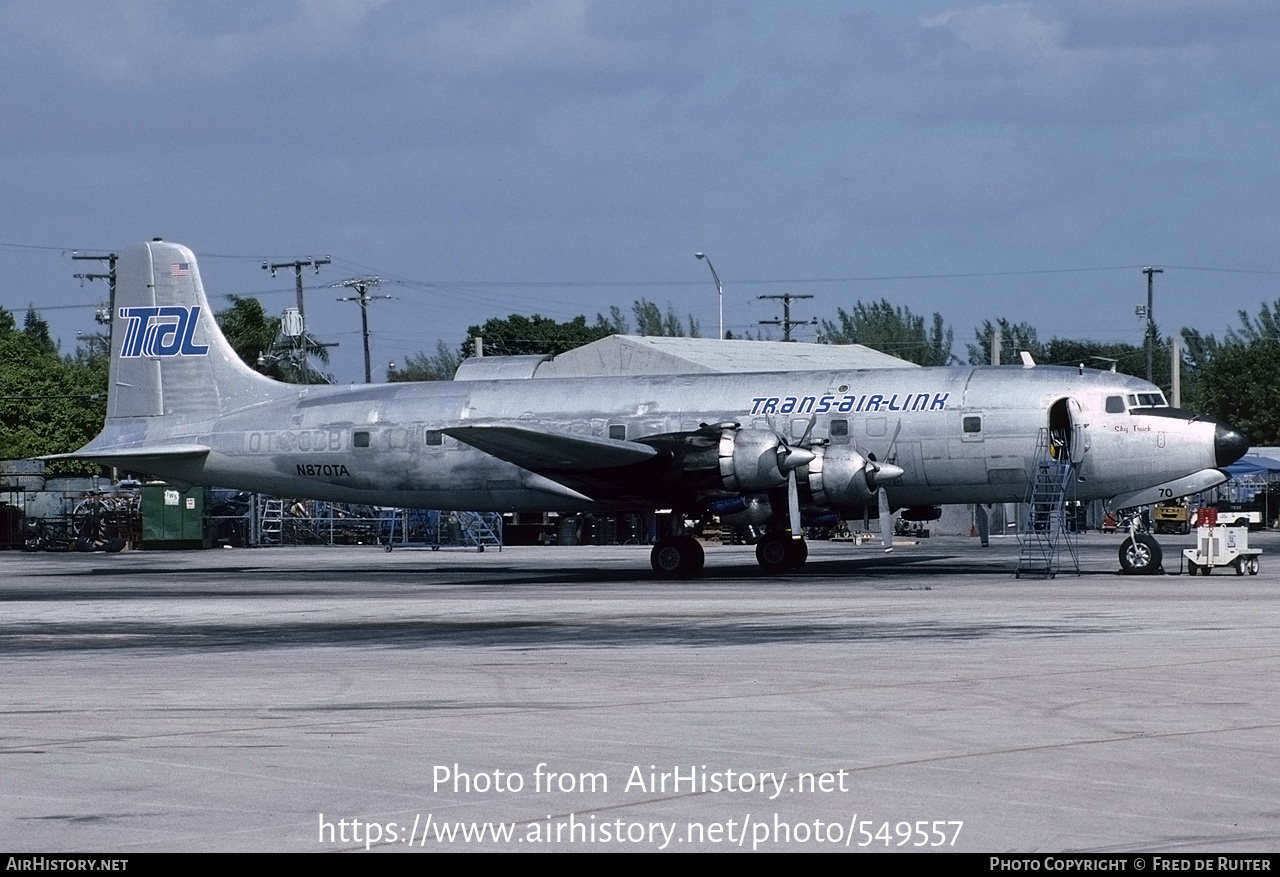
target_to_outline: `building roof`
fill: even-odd
[[[535,378],[704,373],[867,369],[872,368],[917,368],[915,364],[861,345],[824,345],[788,342],[614,335],[562,354],[537,365],[531,376]]]

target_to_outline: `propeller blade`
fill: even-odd
[[[788,473],[787,489],[788,493],[788,504],[791,534],[792,539],[803,539],[803,534],[799,502],[798,487],[796,470],[792,468]]]
[[[980,542],[983,547],[988,547],[990,530],[989,523],[989,518],[987,510],[983,505],[977,502],[974,506],[975,525],[980,538]]]
[[[881,488],[878,492],[878,506],[880,531],[885,553],[891,553],[893,549],[893,532],[890,507],[886,491]]]
[[[896,425],[885,457],[887,461],[892,462],[896,460],[896,444],[901,430],[902,422],[900,418]]]
[[[812,414],[810,419],[802,435],[797,444],[802,446],[806,444],[816,423],[816,414]]]

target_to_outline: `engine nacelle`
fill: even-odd
[[[814,447],[815,458],[808,464],[809,484],[813,500],[817,505],[836,508],[875,505],[875,491],[868,480],[867,460],[850,445]]]
[[[772,516],[772,507],[767,497],[760,495],[743,496],[712,501],[709,505],[709,509],[718,516],[722,523],[730,525],[753,525],[766,523]]]
[[[772,431],[756,429],[726,430],[722,433],[719,444],[719,469],[724,488],[735,493],[747,493],[760,492],[783,486],[787,483],[787,478],[779,466],[779,438]]]

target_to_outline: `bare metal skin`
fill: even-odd
[[[1229,426],[1166,406],[1158,388],[1136,378],[1090,369],[1040,366],[920,368],[439,382],[342,387],[285,385],[260,376],[242,363],[217,328],[190,249],[155,240],[122,253],[115,306],[108,417],[103,433],[73,455],[175,481],[230,487],[279,495],[402,507],[510,511],[648,511],[671,508],[692,516],[711,511],[800,540],[802,520],[828,511],[854,518],[870,508],[1023,501],[1033,468],[1037,435],[1051,429],[1076,465],[1078,499],[1111,498],[1119,508],[1195,493],[1226,480],[1220,470],[1247,451],[1247,440]],[[675,552],[665,569],[655,548],[654,563],[660,573],[695,574],[702,565],[678,528],[659,545]]]

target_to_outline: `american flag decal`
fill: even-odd
[[[170,277],[185,277],[190,275],[190,263],[175,263],[170,265]]]

